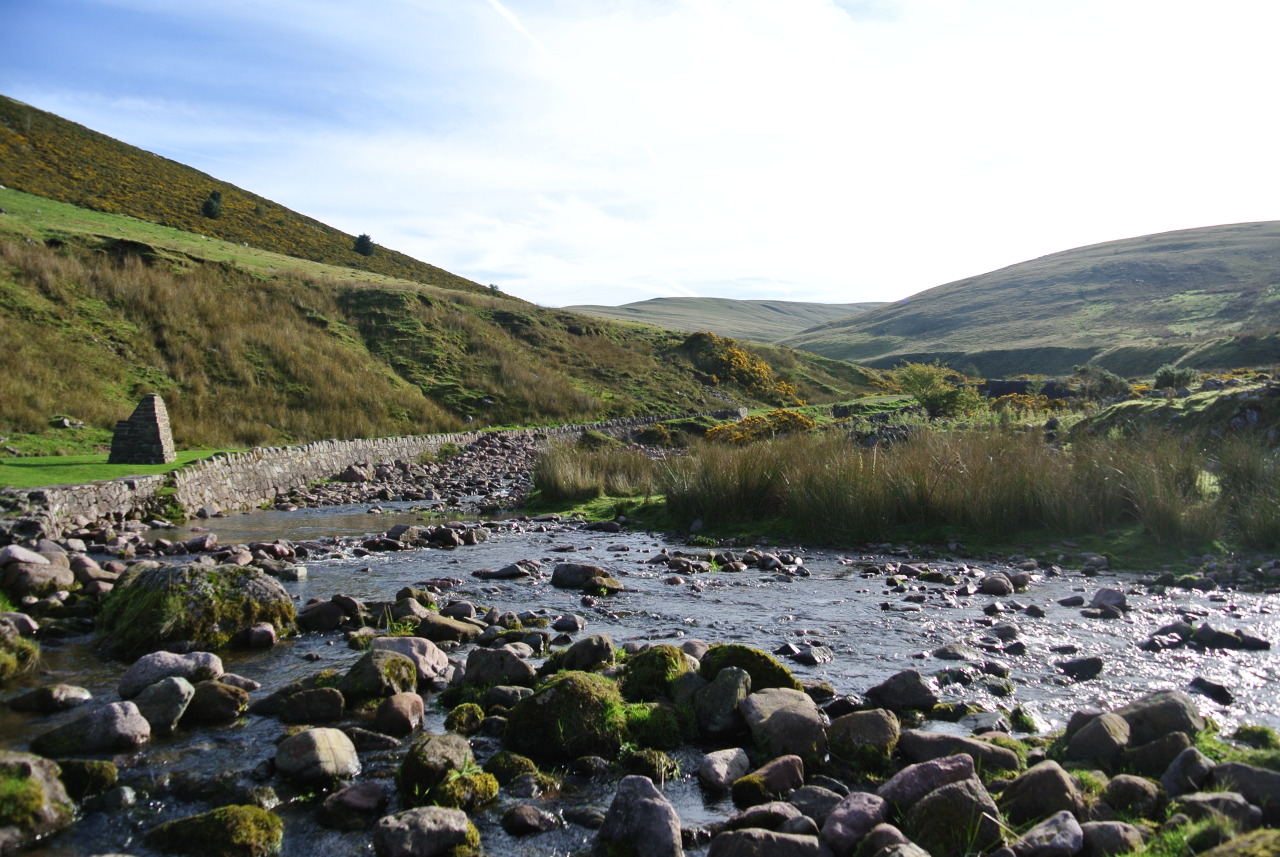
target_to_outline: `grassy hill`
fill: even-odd
[[[188,447],[244,446],[454,430],[471,416],[473,426],[575,422],[646,413],[669,413],[719,407],[730,401],[756,405],[776,403],[769,390],[709,373],[706,354],[681,333],[608,322],[539,307],[483,289],[460,289],[303,260],[118,214],[84,209],[6,188],[0,196],[0,369],[0,433],[66,434],[75,430],[47,428],[53,415],[67,414],[104,434],[147,391],[165,395],[178,444]],[[748,346],[765,363],[771,384],[785,382],[810,401],[841,401],[873,388],[875,372],[784,348]]]
[[[811,327],[853,315],[883,305],[877,302],[838,304],[830,304],[774,300],[740,300],[700,297],[663,297],[617,306],[577,305],[562,308],[595,317],[637,322],[674,330],[689,331],[709,330],[721,335],[761,342],[773,342]]]
[[[1077,364],[1094,363],[1125,375],[1147,374],[1166,362],[1205,368],[1273,364],[1280,359],[1280,221],[1198,228],[1116,241],[1066,251],[930,289],[903,301],[815,327],[781,341],[826,356],[887,368],[901,361],[941,360],[959,368],[973,367],[978,374],[1065,373]]]
[[[371,257],[354,252],[355,237],[197,170],[124,143],[11,98],[0,96],[0,185],[96,211],[121,214],[195,233],[294,257],[396,277],[449,289],[482,293],[486,287],[386,248],[378,247]],[[221,193],[222,216],[214,220],[202,214],[202,206],[214,190]]]

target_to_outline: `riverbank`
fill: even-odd
[[[805,690],[826,741],[840,718],[893,706],[872,689],[913,669],[936,700],[922,714],[898,713],[899,731],[963,737],[1006,727],[1026,755],[1055,750],[1045,737],[1078,713],[1117,708],[1154,690],[1191,691],[1191,679],[1220,686],[1235,698],[1227,704],[1196,694],[1193,705],[1231,732],[1244,720],[1280,727],[1274,658],[1247,643],[1274,637],[1276,594],[1233,590],[1231,578],[1198,577],[1188,589],[1157,583],[1158,576],[1116,576],[1100,566],[1072,571],[1029,560],[994,563],[914,556],[889,544],[876,551],[839,553],[785,545],[759,554],[694,551],[651,534],[603,531],[552,519],[424,525],[405,503],[390,503],[382,516],[358,506],[262,513],[196,522],[228,533],[221,539],[191,529],[135,534],[133,552],[189,565],[240,562],[275,570],[305,629],[328,609],[334,627],[281,636],[273,648],[221,650],[223,665],[246,690],[248,711],[222,723],[182,723],[171,736],[154,735],[137,748],[86,754],[116,764],[120,778],[114,788],[80,802],[81,819],[33,853],[58,856],[110,850],[147,855],[146,831],[226,802],[270,804],[282,822],[284,854],[365,852],[376,833],[324,827],[335,787],[303,787],[280,769],[278,740],[301,728],[258,708],[285,689],[329,673],[339,683],[365,655],[347,645],[378,624],[403,629],[409,619],[443,657],[431,679],[420,674],[411,691],[426,699],[421,725],[404,737],[376,739],[378,705],[342,707],[336,719],[304,724],[352,735],[362,773],[345,779],[386,798],[364,821],[401,815],[409,802],[394,781],[423,734],[445,732],[441,695],[453,702],[472,698],[484,708],[468,744],[478,767],[510,747],[505,737],[513,709],[478,693],[479,650],[505,658],[509,688],[537,684],[534,672],[607,634],[613,653],[592,668],[607,681],[626,678],[645,646],[671,644],[706,657],[705,645],[735,645],[777,654]],[[555,853],[591,848],[622,789],[624,765],[595,769],[543,758],[543,786],[510,780],[466,813],[488,854]],[[742,807],[698,776],[705,750],[738,745],[754,765],[793,754],[765,754],[746,720],[714,738],[698,727],[686,735],[677,716],[672,732],[643,733],[682,767],[666,776],[659,796],[674,812],[676,834],[691,853],[718,847]],[[96,656],[94,637],[73,633],[85,617],[73,602],[66,615],[43,618],[46,675],[27,676],[4,695],[55,683],[83,686],[93,697],[81,707],[50,715],[4,714],[5,749],[21,751],[40,734],[122,700],[119,680],[126,665]],[[804,768],[801,782],[775,794],[812,819],[814,789],[869,795],[911,757],[895,745],[884,769],[853,767],[832,751]],[[603,596],[552,585],[559,562],[603,569],[623,589]],[[1080,822],[1099,821],[1101,786],[1080,784]],[[544,833],[510,833],[503,821],[520,806],[520,815],[555,823]],[[1004,811],[1012,776],[1026,769],[1020,757],[1013,772],[980,780]],[[362,519],[377,533],[333,539],[321,535],[329,521],[353,531]],[[451,617],[474,642],[444,639],[434,617]],[[806,836],[802,845],[818,847],[833,803]],[[457,536],[457,547],[424,547],[447,530]],[[1181,622],[1191,629],[1185,640],[1164,628]],[[886,815],[905,828],[907,815]],[[676,702],[669,687],[657,696]]]

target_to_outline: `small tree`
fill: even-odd
[[[1165,364],[1158,368],[1155,373],[1153,383],[1154,389],[1179,388],[1188,388],[1200,379],[1199,371],[1190,367],[1178,367],[1171,364]]]
[[[1107,369],[1098,366],[1088,365],[1074,366],[1074,374],[1079,381],[1081,395],[1088,399],[1102,399],[1124,397],[1128,396],[1132,393],[1132,389],[1124,379]]]
[[[371,238],[368,234],[360,234],[355,240],[353,250],[359,254],[367,257],[374,255],[375,246]]]
[[[222,195],[220,191],[214,190],[209,195],[202,205],[201,210],[202,215],[209,219],[219,219],[222,215]]]
[[[968,379],[936,361],[932,363],[906,363],[893,371],[893,379],[902,391],[914,397],[927,412],[930,417],[958,417],[980,411],[985,407],[985,402],[978,392],[964,382]]]

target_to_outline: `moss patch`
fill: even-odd
[[[527,757],[510,751],[504,750],[494,755],[484,764],[483,769],[494,776],[500,784],[504,786],[520,776],[527,774],[538,774],[537,765]]]
[[[615,756],[624,742],[626,731],[623,700],[615,683],[598,675],[577,671],[568,671],[553,676],[541,685],[533,695],[521,700],[509,713],[505,739],[512,750],[539,759],[562,761],[586,755]]]
[[[7,767],[0,770],[0,827],[13,826],[28,828],[36,822],[44,801],[44,790],[35,778],[22,775],[19,771]]]
[[[198,854],[204,857],[265,857],[279,853],[283,843],[283,826],[281,820],[272,813],[258,807],[233,805],[219,808],[206,813],[164,823],[147,833],[145,840],[150,847],[173,853]]]
[[[203,650],[226,647],[237,633],[259,622],[270,622],[280,634],[293,630],[296,617],[293,604],[280,584],[258,569],[230,565],[214,566],[189,565],[176,567],[154,566],[126,574],[106,598],[99,620],[102,647],[113,656],[128,658],[153,651],[172,641],[190,641]]]
[[[625,709],[626,728],[634,742],[642,747],[660,750],[673,750],[680,746],[685,735],[689,733],[689,725],[676,707],[668,703],[654,703],[628,704]]]
[[[442,807],[459,809],[469,812],[494,801],[497,796],[499,786],[497,780],[493,775],[480,771],[456,772],[428,792],[428,802]]]
[[[478,731],[485,715],[483,710],[479,705],[472,703],[464,703],[452,709],[447,716],[444,724],[446,729],[460,734],[469,736]]]
[[[11,637],[0,635],[0,683],[7,681],[15,676],[30,670],[35,666],[39,659],[40,650],[38,644],[33,641],[15,634]]]
[[[677,678],[690,670],[688,659],[682,650],[669,644],[655,646],[640,652],[628,660],[625,672],[620,683],[621,692],[629,702],[647,702],[669,695],[672,684]]]
[[[741,644],[725,644],[711,647],[701,662],[700,675],[711,682],[724,667],[737,667],[746,671],[751,677],[751,688],[753,692],[768,688],[787,688],[803,692],[803,686],[794,678],[789,669],[768,653]]]

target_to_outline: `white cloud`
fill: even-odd
[[[398,0],[373,7],[310,0],[269,3],[51,0],[49,14],[70,20],[58,3],[98,12],[94,31],[75,41],[83,64],[31,50],[0,77],[8,93],[222,177],[318,218],[542,304],[624,302],[660,293],[846,301],[888,299],[1067,247],[1169,229],[1276,217],[1280,186],[1271,151],[1271,43],[1280,15],[1269,4],[1083,0],[1052,4],[1007,0],[484,0]],[[210,47],[242,53],[215,66],[191,60]],[[110,52],[139,51],[133,74],[108,61]]]

